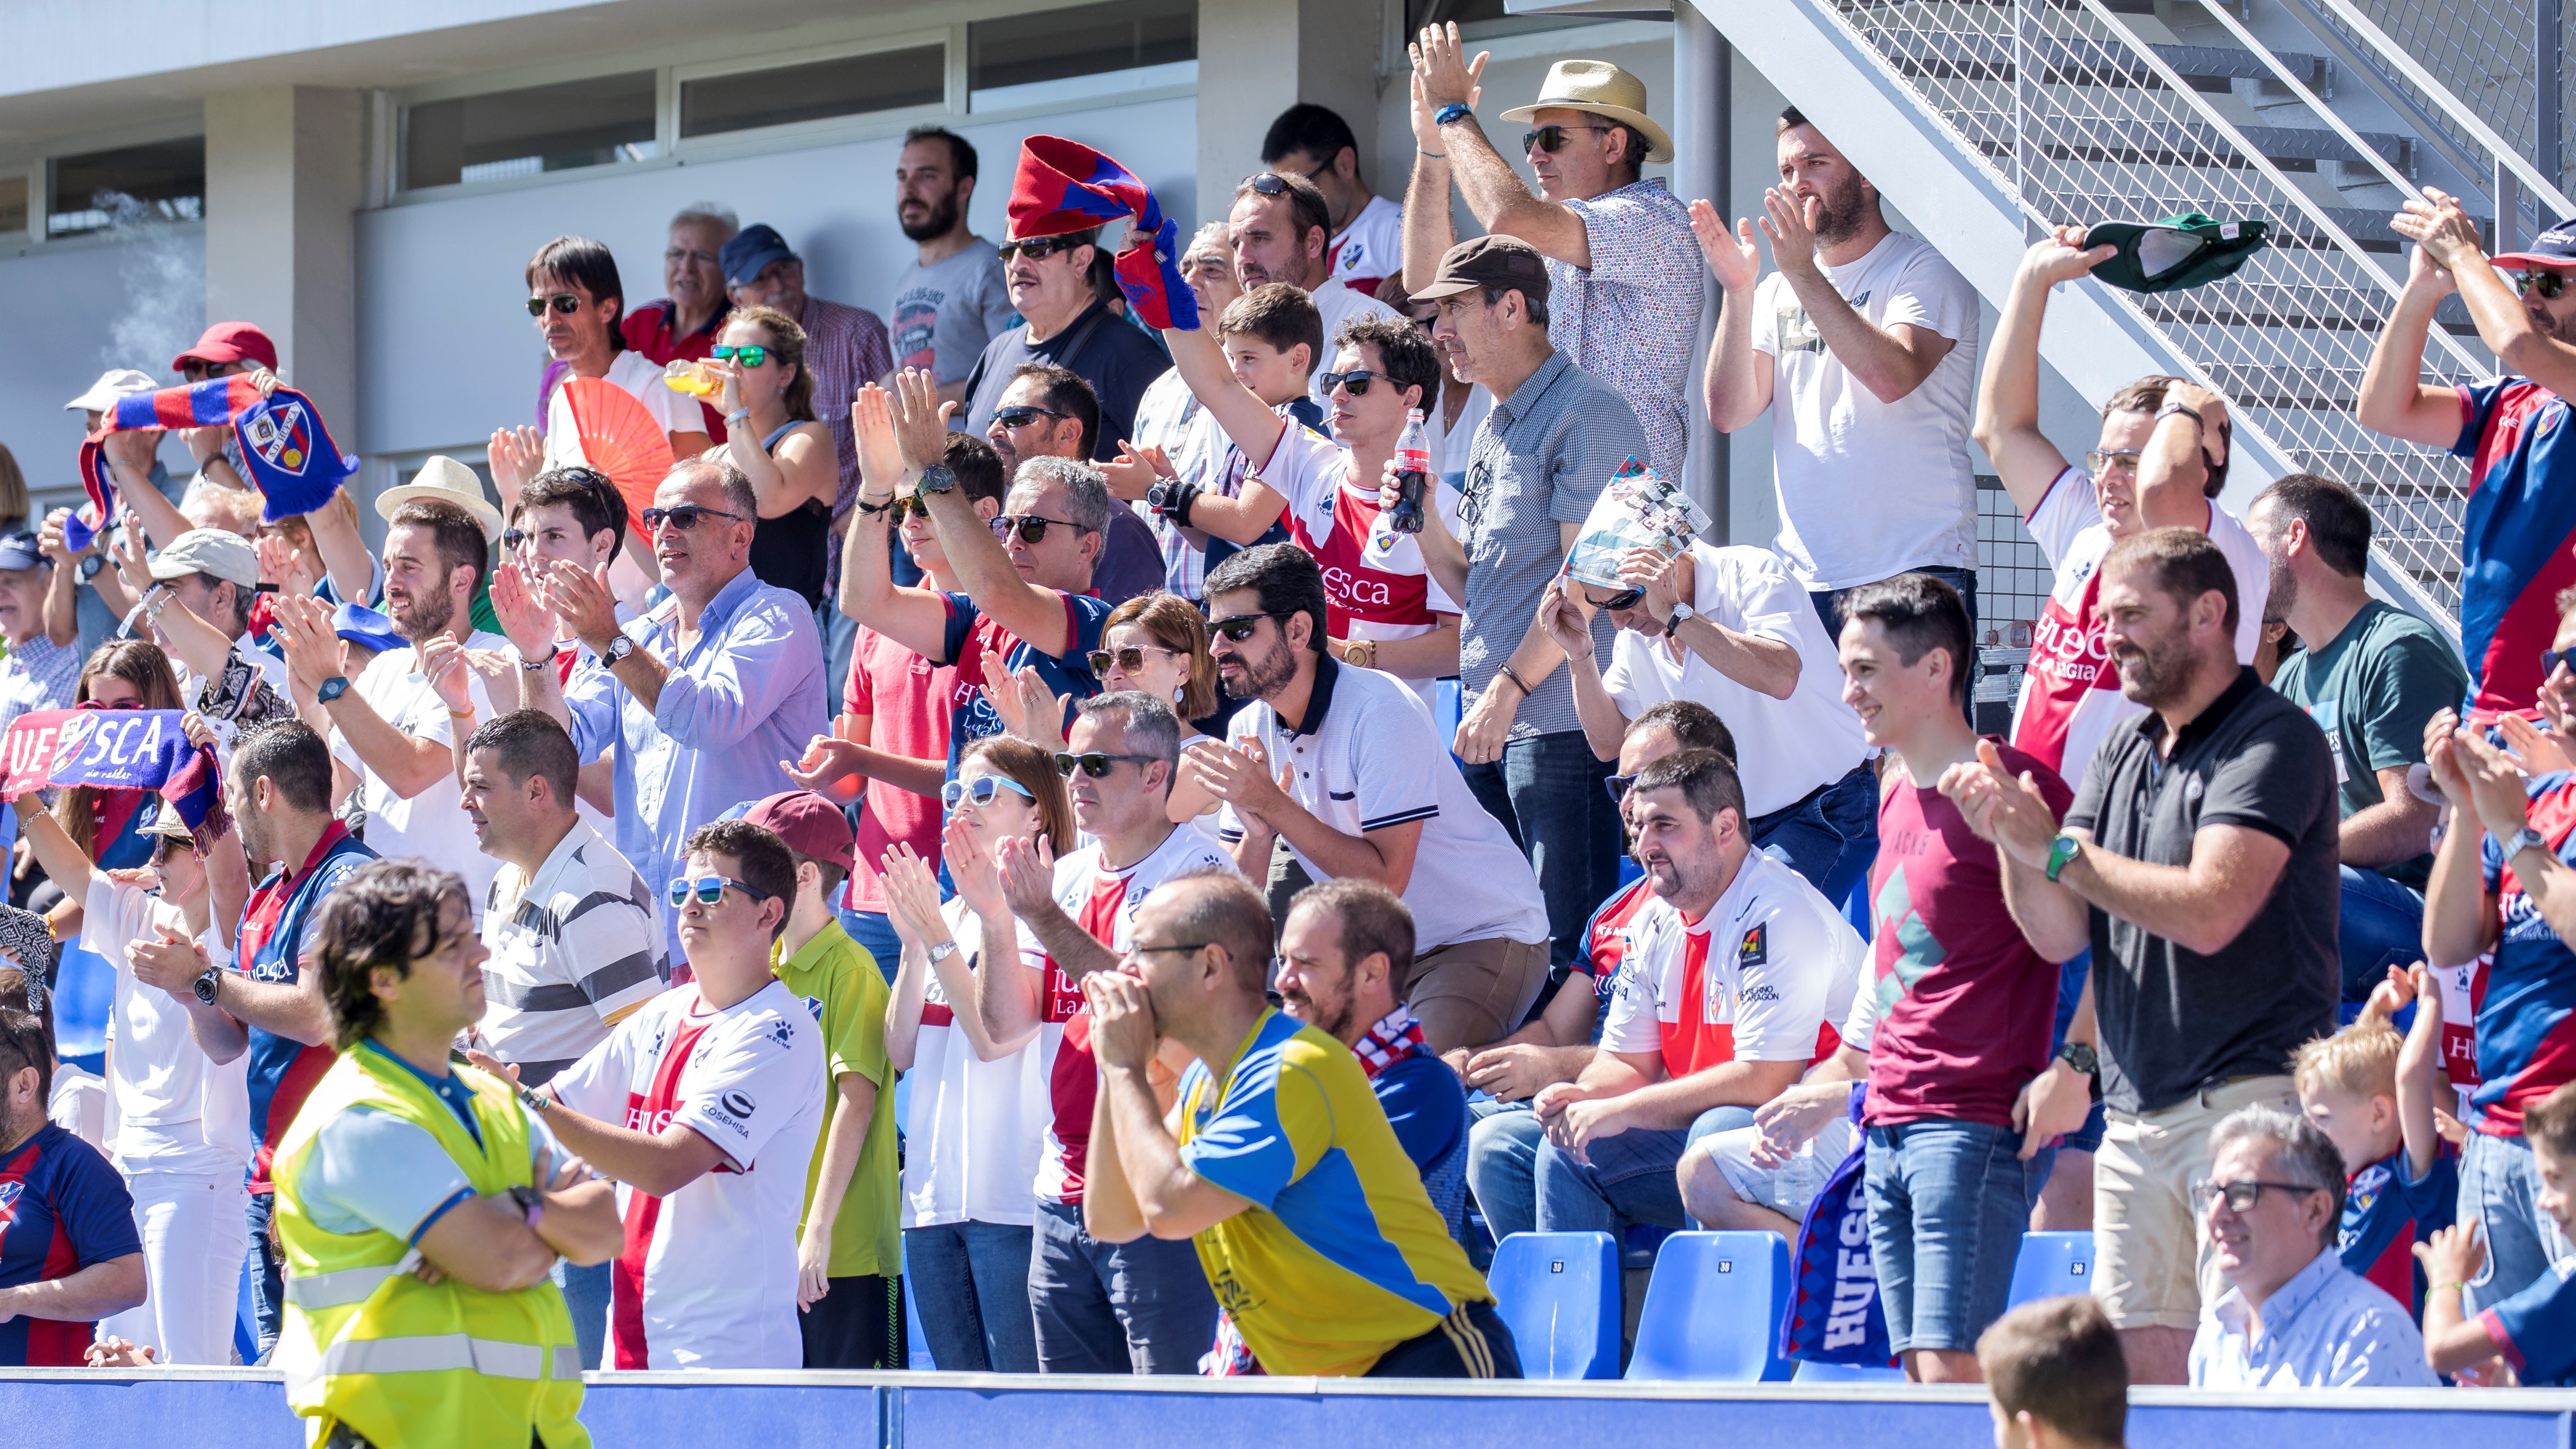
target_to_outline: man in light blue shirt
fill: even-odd
[[[614,748],[615,843],[656,891],[682,873],[687,836],[738,804],[796,788],[783,769],[828,727],[823,655],[813,611],[796,594],[760,583],[746,562],[757,520],[757,498],[745,475],[726,462],[694,458],[677,464],[660,484],[644,520],[670,597],[623,630],[603,574],[566,561],[549,564],[541,580],[543,600],[591,654],[562,683],[545,657],[523,661],[522,705],[546,710],[565,724],[585,764]],[[682,960],[674,914],[664,922],[673,964]]]
[[[2375,1285],[2344,1268],[2335,1247],[2346,1175],[2340,1156],[2319,1127],[2275,1107],[2260,1104],[2232,1113],[2213,1130],[2210,1179],[2193,1187],[2227,1292],[2205,1308],[2189,1355],[2190,1383],[2203,1388],[2439,1387],[2408,1309]]]

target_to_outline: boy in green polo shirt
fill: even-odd
[[[854,833],[842,811],[811,791],[768,796],[744,817],[780,837],[797,859],[797,895],[773,955],[773,973],[812,1010],[823,1031],[829,1071],[827,1125],[817,1141],[800,1229],[798,1298],[806,1369],[899,1369],[907,1366],[900,1272],[899,1171],[892,1070],[883,1039],[889,990],[870,953],[846,934],[830,904],[854,863]]]

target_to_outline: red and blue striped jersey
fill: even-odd
[[[2461,620],[2463,654],[2474,677],[2468,708],[2477,718],[2534,711],[2541,678],[2540,654],[2550,646],[2558,622],[2557,594],[2576,582],[2576,449],[2568,443],[2570,411],[2567,402],[2529,379],[2510,376],[2459,389],[2463,428],[2451,451],[2472,463],[2462,539]]]
[[[2576,956],[2543,918],[2502,856],[2502,844],[2489,834],[2480,845],[2485,885],[2499,900],[2500,931],[2476,1017],[2476,1047],[2480,1084],[2470,1100],[2479,1113],[2478,1129],[2501,1137],[2521,1134],[2523,1110],[2576,1076]],[[2560,771],[2528,779],[2529,822],[2562,861],[2576,862],[2576,774]]]
[[[2421,1316],[2420,1268],[2413,1254],[2413,1245],[2454,1224],[2458,1191],[2457,1154],[2443,1142],[2423,1178],[2410,1180],[2404,1146],[2384,1159],[2365,1165],[2350,1175],[2337,1238],[2342,1266],[2374,1283]]]
[[[0,1289],[64,1278],[96,1264],[142,1252],[130,1195],[120,1175],[94,1147],[59,1126],[50,1123],[0,1159]],[[0,1324],[0,1367],[81,1367],[95,1324],[38,1319],[21,1315]]]

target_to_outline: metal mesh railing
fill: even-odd
[[[2351,482],[2373,505],[2383,559],[2415,581],[2427,603],[2456,616],[2463,482],[2460,467],[2437,452],[2367,432],[2352,419],[2358,388],[2404,263],[2382,229],[2365,248],[2324,167],[2376,168],[2349,146],[2337,147],[2330,124],[2295,107],[2265,112],[2266,128],[2239,125],[2181,78],[2097,0],[1826,0],[1834,14],[1956,139],[1963,154],[2016,196],[2030,225],[2148,218],[2190,210],[2266,222],[2273,242],[2226,280],[2175,294],[2110,293],[2234,405],[2237,424],[2301,466]],[[2439,328],[2427,346],[2427,373],[2435,380],[2469,380],[2488,369]]]
[[[2354,7],[2527,161],[2537,159],[2536,0],[2350,0]],[[2558,157],[2576,156],[2576,106],[2570,106],[2570,78],[2563,70],[2557,78]],[[2380,49],[2365,32],[2328,20],[2348,39],[2368,50]],[[2450,107],[2397,77],[2398,83],[2438,115]],[[2464,148],[2477,149],[2476,141],[2464,130],[2446,127]],[[2562,14],[2560,29],[2563,49],[2567,28]],[[2560,185],[2559,175],[2546,178]]]

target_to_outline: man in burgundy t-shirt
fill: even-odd
[[[1878,1002],[1863,1111],[1872,1246],[1893,1348],[1914,1381],[1973,1378],[1975,1339],[2004,1309],[2021,1234],[2043,1178],[2013,1125],[2015,1098],[2048,1062],[2060,968],[2026,942],[2004,902],[1997,850],[1977,836],[1938,785],[1945,769],[1993,750],[2005,771],[2030,778],[2057,813],[2068,808],[2072,791],[2032,755],[1972,733],[1960,710],[1973,651],[1966,607],[1948,584],[1910,573],[1854,593],[1840,645],[1849,698],[1858,706],[1870,744],[1892,750],[1896,765],[1882,785],[1878,853],[1870,874],[1873,958],[1861,984]]]

